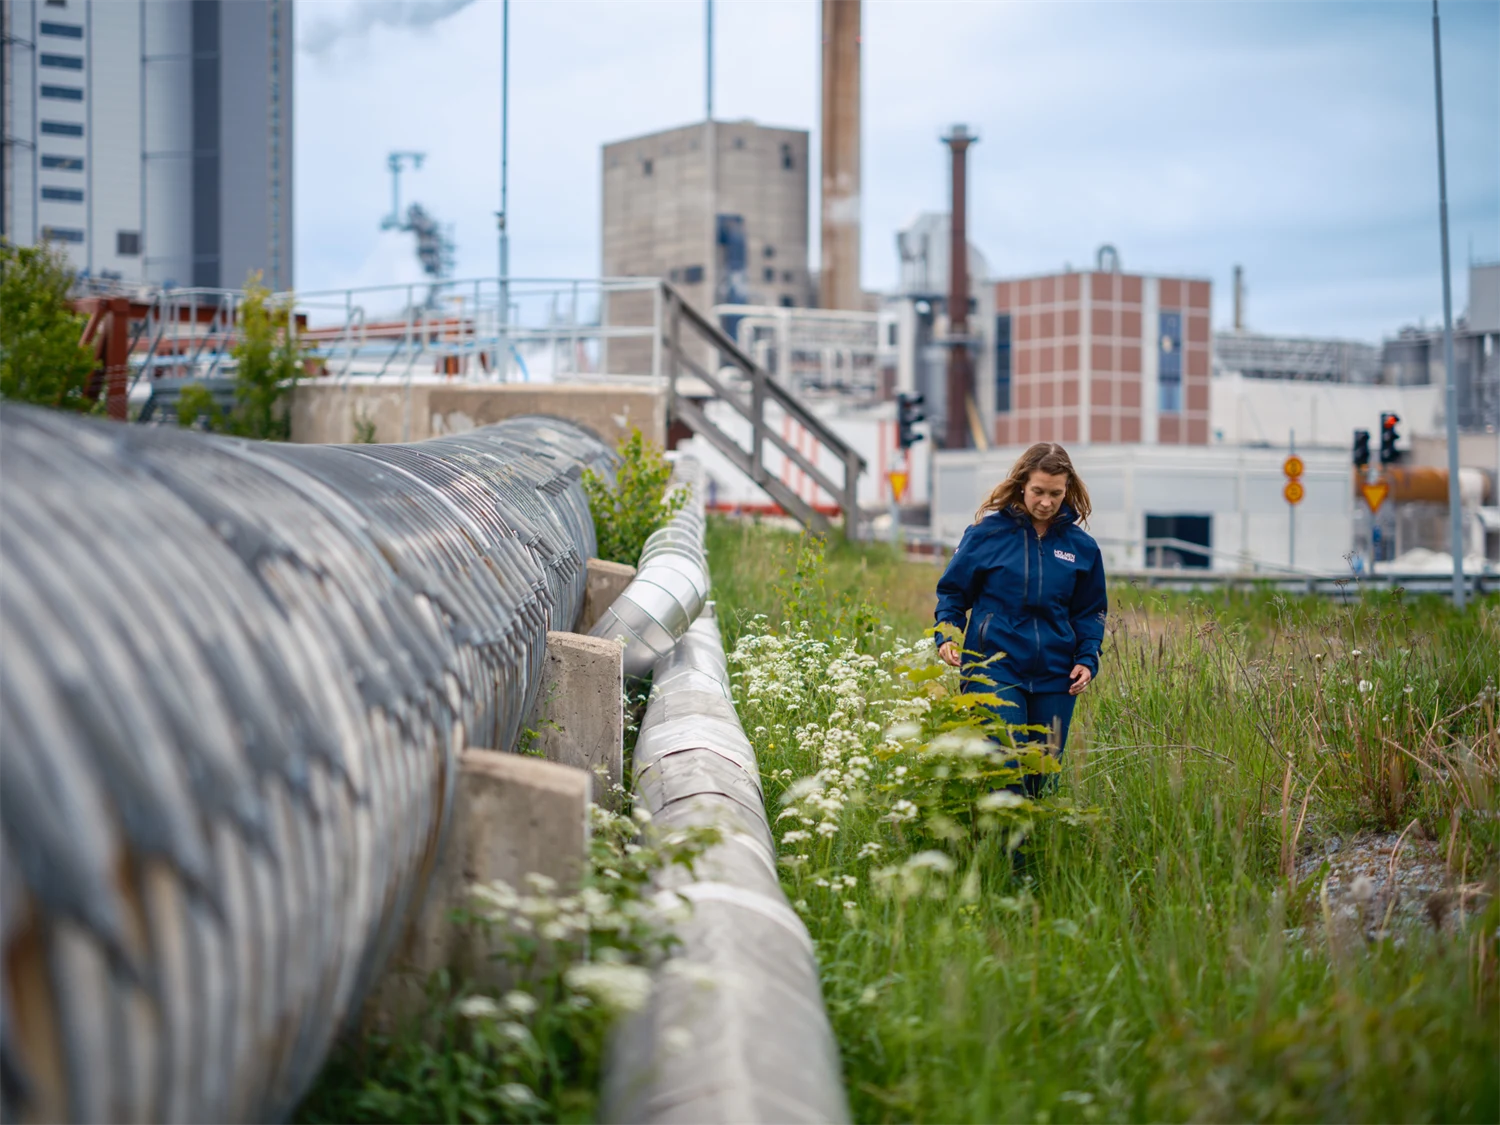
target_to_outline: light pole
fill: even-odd
[[[509,317],[508,206],[508,72],[509,0],[502,0],[502,64],[501,87],[500,172],[500,209],[497,214],[498,230],[498,302],[499,352],[497,367],[502,382],[508,382],[509,356],[508,321]]]
[[[1448,229],[1439,16],[1437,0],[1433,0],[1433,37],[1436,105],[1444,325],[1444,350],[1446,393],[1446,424],[1448,451],[1448,484],[1450,515],[1450,546],[1453,557],[1453,577],[1452,596],[1455,607],[1462,610],[1466,601],[1463,571],[1463,534],[1459,482],[1459,461],[1456,375],[1453,358],[1450,264]]]

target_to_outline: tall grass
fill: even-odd
[[[1057,797],[1020,806],[996,793],[998,755],[975,749],[978,722],[925,642],[908,644],[928,625],[937,569],[878,549],[829,551],[742,524],[710,526],[710,555],[726,641],[736,654],[737,704],[760,758],[783,855],[783,882],[814,936],[856,1117],[862,1121],[1345,1120],[1486,1121],[1500,1120],[1500,981],[1496,968],[1496,786],[1500,771],[1494,682],[1500,657],[1500,609],[1493,600],[1459,616],[1442,604],[1359,598],[1345,605],[1257,596],[1198,598],[1118,590],[1100,676],[1080,706]],[[1458,883],[1488,886],[1489,904],[1445,924],[1399,923],[1373,942],[1330,901],[1320,870],[1297,864],[1321,838],[1369,827],[1440,840]]]

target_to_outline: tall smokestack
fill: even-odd
[[[948,363],[944,448],[965,448],[970,446],[967,407],[973,392],[972,363],[967,339],[968,329],[969,284],[966,227],[966,149],[979,138],[970,134],[965,125],[957,124],[943,140],[951,150],[950,275],[948,308],[950,345]]]
[[[823,308],[852,310],[862,308],[860,281],[860,230],[861,34],[862,0],[822,0],[822,92],[821,251],[819,302]]]
[[[1241,265],[1235,265],[1233,272],[1233,327],[1236,332],[1244,331],[1243,308],[1243,273]]]

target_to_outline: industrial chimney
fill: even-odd
[[[948,306],[949,344],[944,447],[952,449],[966,448],[970,445],[968,412],[973,393],[972,360],[968,337],[969,282],[966,225],[966,149],[979,138],[969,133],[965,125],[957,124],[943,140],[951,150],[950,277]]]
[[[1235,332],[1244,332],[1243,307],[1243,271],[1241,265],[1235,265],[1233,271],[1233,327]]]
[[[821,203],[821,256],[818,301],[823,308],[855,310],[863,307],[860,280],[860,232],[861,32],[862,0],[822,0]]]

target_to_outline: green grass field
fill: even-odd
[[[1382,598],[1344,604],[1264,595],[1168,596],[1115,588],[1100,677],[1081,702],[1056,796],[1026,805],[991,791],[1007,779],[983,721],[925,642],[939,569],[875,547],[831,549],[746,523],[713,522],[708,541],[721,624],[734,661],[740,717],[755,743],[782,852],[783,883],[814,936],[857,1121],[1289,1120],[1500,1121],[1500,978],[1497,974],[1497,802],[1500,756],[1495,679],[1500,672],[1500,605],[1492,598],[1459,616],[1446,603]],[[1401,834],[1393,872],[1425,855],[1444,876],[1441,893],[1391,901],[1386,878],[1341,885],[1318,857],[1364,833]]]

